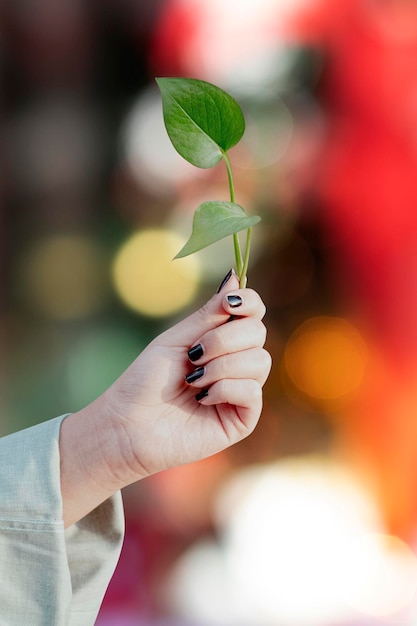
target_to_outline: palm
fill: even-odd
[[[129,400],[125,405],[125,415],[134,440],[138,426],[140,425],[141,441],[136,443],[135,455],[149,474],[182,463],[188,463],[217,452],[243,437],[249,430],[243,422],[241,413],[237,407],[226,403],[210,406],[205,406],[196,401],[196,391],[183,381],[190,367],[184,348],[165,349],[151,345],[131,367],[130,376],[135,380],[141,380],[140,388],[132,395],[127,393],[129,382],[124,381],[123,396]],[[148,443],[153,442],[152,448]]]

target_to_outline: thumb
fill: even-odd
[[[219,326],[227,321],[230,316],[230,311],[226,311],[223,306],[223,299],[225,292],[239,288],[239,280],[234,270],[232,268],[222,281],[218,290],[215,295],[198,310],[168,330],[163,333],[160,337],[165,345],[180,346],[178,345],[192,346],[193,342],[206,332]]]

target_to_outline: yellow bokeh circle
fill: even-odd
[[[142,314],[153,317],[169,316],[180,311],[192,301],[198,288],[200,277],[200,266],[196,257],[192,256],[181,259],[172,260],[184,243],[184,239],[170,230],[158,229],[147,229],[134,234],[124,243],[116,256],[113,266],[113,278],[116,291],[123,302],[130,308]]]
[[[21,294],[22,299],[33,309],[47,317],[60,320],[76,319],[97,313],[105,306],[109,294],[107,265],[104,253],[99,243],[87,235],[75,234],[57,234],[42,238],[23,254],[17,267],[16,288]]]

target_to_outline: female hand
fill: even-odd
[[[262,320],[266,309],[257,293],[250,289],[239,289],[236,275],[232,272],[217,293],[200,309],[153,340],[113,385],[91,405],[64,420],[61,430],[62,488],[67,494],[67,511],[73,510],[69,518],[80,517],[74,510],[74,498],[80,497],[80,490],[70,484],[82,480],[94,480],[94,507],[112,492],[143,477],[168,468],[198,460],[218,452],[248,436],[257,424],[262,408],[262,389],[271,368],[271,356],[264,349],[266,330]],[[88,500],[84,495],[84,510]],[[100,499],[100,485],[103,493]]]

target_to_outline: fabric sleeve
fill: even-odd
[[[33,626],[90,626],[94,624],[104,595],[119,558],[124,532],[124,518],[120,492],[109,499],[76,524],[64,530],[62,518],[62,502],[60,486],[59,430],[65,415],[0,439],[0,625],[19,626],[26,624]]]

